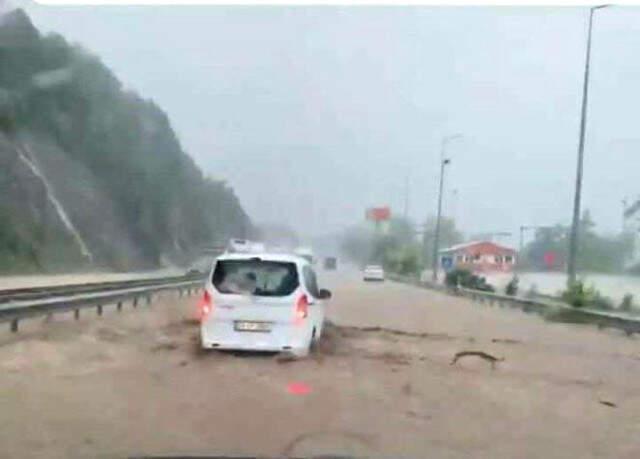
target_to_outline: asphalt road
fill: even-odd
[[[521,312],[484,307],[429,291],[392,283],[366,284],[350,274],[325,276],[335,295],[328,310],[332,322],[319,351],[309,359],[281,364],[274,356],[198,352],[193,314],[196,301],[168,295],[147,307],[106,312],[102,318],[84,316],[78,323],[65,316],[45,324],[41,319],[26,323],[18,335],[0,332],[0,457],[122,457],[139,454],[301,455],[335,453],[384,457],[439,458],[640,457],[638,433],[640,426],[640,353],[637,339],[587,327],[548,323]],[[505,359],[494,366],[478,357],[465,357],[449,365],[456,352],[472,350]]]

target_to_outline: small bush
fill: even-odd
[[[539,293],[536,284],[532,284],[528,291],[526,292],[525,297],[529,299],[533,299],[537,297],[538,297]]]
[[[505,289],[505,294],[511,296],[513,296],[517,295],[519,284],[519,280],[517,276],[514,276],[506,286]]]
[[[615,308],[611,299],[600,294],[601,293],[592,286],[586,287],[583,281],[580,280],[573,283],[568,289],[563,292],[561,296],[563,300],[572,306],[577,307],[590,307],[605,310],[611,310]]]
[[[619,308],[621,311],[628,312],[632,311],[634,309],[633,302],[633,295],[631,294],[625,294],[620,304]]]
[[[446,274],[445,281],[445,285],[452,288],[461,287],[484,291],[494,292],[495,290],[493,286],[487,283],[485,278],[474,275],[470,271],[463,269],[454,269]]]
[[[572,306],[577,307],[581,307],[585,306],[592,300],[593,294],[589,289],[585,287],[584,282],[579,280],[568,286],[567,290],[563,291],[561,296],[564,301]]]
[[[613,301],[609,298],[601,295],[597,292],[592,302],[589,306],[598,309],[611,311],[610,310],[615,310]]]

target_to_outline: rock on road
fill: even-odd
[[[328,283],[335,293],[328,312],[336,326],[330,326],[320,350],[310,359],[281,364],[271,356],[197,351],[197,326],[192,319],[196,299],[164,295],[149,307],[127,308],[119,314],[109,308],[101,319],[88,310],[78,323],[63,315],[47,323],[40,319],[27,322],[18,335],[0,331],[0,443],[3,457],[123,457],[146,454],[302,455],[335,453],[365,456],[436,458],[640,457],[637,433],[640,426],[640,353],[637,339],[588,327],[548,323],[520,312],[475,305],[465,300],[391,282],[364,284],[353,274],[342,278],[332,274]],[[505,359],[492,370],[490,363],[472,356],[449,365],[455,353],[468,350],[482,351]],[[292,394],[291,384],[309,390]]]

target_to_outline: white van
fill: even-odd
[[[201,346],[206,349],[225,349],[290,352],[300,357],[308,354],[311,345],[319,340],[322,333],[325,314],[325,301],[332,296],[328,290],[318,288],[315,272],[306,260],[298,256],[273,254],[224,254],[217,258],[207,281],[199,309],[201,325]]]

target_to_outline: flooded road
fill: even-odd
[[[395,283],[364,283],[357,277],[332,275],[327,284],[335,292],[328,311],[331,322],[319,349],[306,360],[281,362],[273,355],[202,352],[197,348],[198,327],[193,318],[197,299],[166,294],[151,304],[134,310],[128,304],[120,314],[109,306],[100,319],[88,310],[78,322],[65,314],[47,322],[40,319],[25,321],[18,335],[0,330],[0,444],[6,457],[41,458],[112,458],[151,454],[301,455],[320,454],[346,454],[377,457],[500,458],[578,457],[585,458],[639,458],[638,434],[640,405],[638,337],[627,338],[614,330],[544,322],[541,318],[514,310],[483,307],[463,299]],[[484,353],[497,359],[490,362],[467,351]]]

